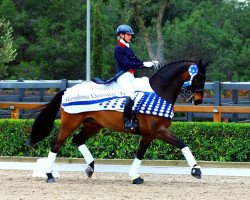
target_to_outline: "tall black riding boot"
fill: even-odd
[[[127,97],[126,100],[124,110],[124,129],[127,131],[132,131],[130,130],[135,131],[137,129],[138,125],[137,121],[135,120],[134,119],[134,114],[132,109],[134,104],[134,101],[129,97]]]

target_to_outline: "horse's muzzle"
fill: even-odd
[[[194,100],[193,103],[194,105],[198,105],[202,103],[202,100]]]
[[[194,105],[198,105],[202,103],[203,99],[203,92],[196,92],[198,93],[194,93],[193,97],[193,101],[192,101]]]

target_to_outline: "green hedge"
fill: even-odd
[[[190,147],[197,160],[216,161],[227,161],[246,162],[250,161],[250,124],[228,123],[194,122],[174,122],[171,127],[171,130]],[[56,121],[55,126],[51,135],[43,141],[38,144],[36,148],[32,149],[25,146],[25,143],[29,136],[29,132],[33,122],[32,120],[22,120],[0,119],[0,156],[29,156],[42,157],[47,156],[50,149],[50,143],[58,131],[60,125],[60,121]],[[129,159],[133,158],[138,146],[140,137],[132,134],[127,134],[115,132],[108,129],[103,129],[86,143],[95,158],[106,158]],[[145,159],[149,159],[154,160],[158,159],[175,160],[183,160],[184,158],[180,150],[159,140],[155,140],[145,154]],[[58,156],[69,157],[81,157],[81,156],[75,145],[71,141],[72,137],[70,137],[60,150]],[[78,133],[76,131],[73,135]]]

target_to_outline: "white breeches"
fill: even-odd
[[[131,99],[134,100],[134,87],[133,83],[135,78],[134,75],[129,72],[127,72],[118,77],[117,81],[116,81],[119,86],[126,94],[126,95],[130,96]]]

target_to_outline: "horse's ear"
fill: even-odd
[[[203,64],[203,65],[205,68],[210,64],[211,60],[209,59],[208,61]]]
[[[201,68],[203,64],[202,63],[202,59],[199,59],[198,63],[197,64],[199,69],[200,66]]]

